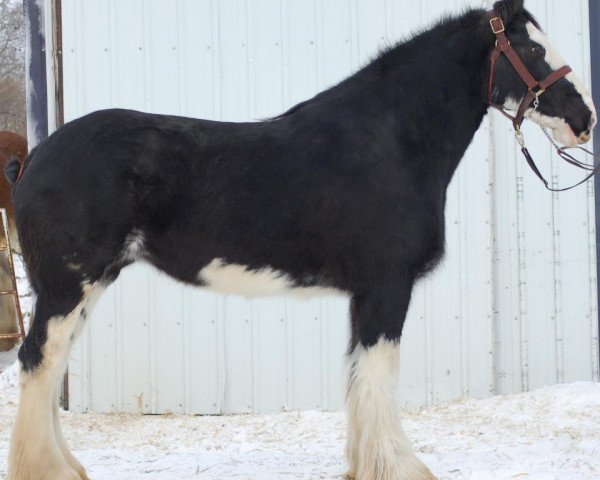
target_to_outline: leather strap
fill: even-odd
[[[565,148],[558,148],[557,152],[562,159],[573,165],[588,171],[591,172],[577,183],[568,187],[562,188],[556,188],[550,187],[548,182],[542,175],[529,152],[527,148],[523,146],[521,150],[529,166],[535,174],[543,183],[546,189],[553,192],[562,192],[570,190],[584,183],[600,172],[600,165],[598,166],[588,165],[581,162],[565,151]],[[598,156],[581,147],[574,147],[582,150],[595,157]]]

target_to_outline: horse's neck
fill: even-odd
[[[422,34],[411,41],[392,50],[382,60],[387,61],[390,71],[386,75],[387,84],[383,85],[390,98],[389,107],[398,121],[401,142],[414,144],[421,153],[419,161],[434,164],[440,176],[440,180],[449,182],[454,172],[482,121],[487,109],[483,93],[487,77],[490,40],[483,35],[478,35],[474,29],[455,28],[437,35],[435,30]]]

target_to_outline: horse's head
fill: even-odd
[[[538,96],[539,105],[534,109],[533,104],[529,106],[524,116],[545,127],[552,129],[554,138],[564,145],[572,146],[589,141],[592,130],[597,120],[596,113],[590,93],[581,80],[572,71],[556,81]],[[494,10],[502,19],[506,30],[505,34],[512,46],[535,80],[540,81],[546,78],[553,72],[566,65],[563,58],[549,41],[532,15],[523,8],[523,0],[505,0],[494,3]],[[502,106],[508,110],[517,111],[529,89],[521,76],[505,55],[501,55],[495,64],[491,99],[494,104]]]

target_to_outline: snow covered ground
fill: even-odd
[[[92,480],[122,480],[235,479],[239,480],[342,479],[345,471],[343,448],[345,441],[345,416],[340,413],[301,412],[272,415],[196,416],[155,416],[62,413],[65,435],[74,452],[87,469]],[[478,400],[467,400],[416,410],[403,410],[405,430],[413,442],[418,455],[440,479],[499,480],[600,480],[600,383],[576,383],[545,388],[529,393]],[[0,355],[0,479],[5,478],[9,439],[18,400],[16,351]],[[30,310],[30,297],[23,299],[25,313]],[[21,268],[20,291],[27,291]]]
[[[83,414],[64,412],[62,416],[66,437],[93,480],[176,479],[244,479],[276,480],[297,479],[341,479],[345,470],[343,447],[345,439],[345,419],[342,413],[301,412],[270,415],[199,416],[158,416]],[[419,455],[440,479],[507,480],[600,479],[600,383],[576,383],[541,389],[535,392],[480,400],[466,400],[418,410],[403,410],[405,428]],[[0,479],[5,477],[9,437],[18,399],[16,364],[0,373]]]

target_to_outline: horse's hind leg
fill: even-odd
[[[61,294],[48,295],[46,291],[38,291],[34,317],[31,329],[19,353],[21,364],[21,392],[17,417],[13,433],[9,458],[8,480],[76,480],[87,479],[84,469],[70,453],[63,439],[58,422],[58,407],[56,403],[57,386],[60,381],[66,365],[70,348],[77,335],[82,319],[82,311],[94,288],[90,284],[69,282],[61,286]]]
[[[84,467],[81,464],[73,455],[68,447],[63,435],[60,423],[59,404],[59,386],[58,384],[53,396],[52,415],[53,424],[56,441],[65,459],[70,467],[77,472],[82,480],[89,480]]]
[[[78,460],[72,454],[64,438],[60,423],[59,394],[61,383],[59,379],[53,398],[53,404],[52,409],[54,430],[57,443],[66,460],[70,467],[77,471],[81,479],[88,480],[86,472],[84,468]],[[105,289],[105,285],[96,284],[91,290],[88,297],[84,300],[84,304],[79,315],[79,320],[76,325],[75,330],[71,338],[71,346],[78,337],[83,327],[86,319],[90,314],[99,298]],[[67,361],[70,348],[68,348],[66,353],[65,364]]]

